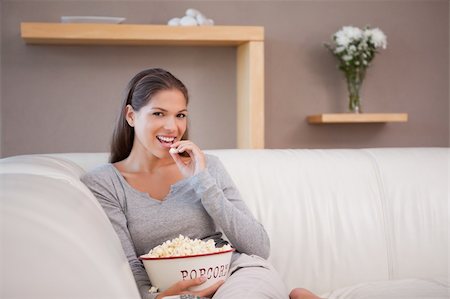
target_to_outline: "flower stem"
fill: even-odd
[[[349,68],[345,73],[347,81],[347,87],[349,95],[349,110],[354,113],[362,113],[361,107],[360,96],[360,91],[363,80],[365,73],[365,69],[357,67],[355,68]]]

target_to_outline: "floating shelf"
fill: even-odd
[[[175,46],[236,46],[237,52],[237,148],[264,148],[264,27],[256,26],[199,26],[179,27],[160,25],[126,24],[87,24],[53,23],[21,23],[21,37],[27,44],[76,45],[87,45],[148,46],[156,45]]]
[[[311,115],[307,117],[307,121],[311,124],[328,124],[351,123],[375,123],[398,122],[408,122],[408,113],[344,113],[324,113],[326,114]]]
[[[212,46],[240,45],[252,41],[264,41],[264,28],[257,26],[177,26],[155,25],[131,24],[113,24],[71,23],[21,23],[21,33],[22,39],[31,44],[54,44],[95,45],[176,45],[189,46],[193,45]]]

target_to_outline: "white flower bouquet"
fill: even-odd
[[[339,60],[339,69],[343,71],[346,77],[349,94],[349,110],[356,113],[362,112],[361,110],[359,93],[366,70],[375,56],[379,49],[385,49],[387,46],[387,39],[385,34],[378,28],[374,28],[366,27],[363,29],[351,26],[345,26],[333,35],[333,44],[324,44]]]

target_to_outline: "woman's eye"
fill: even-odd
[[[179,118],[185,118],[188,116],[186,114],[182,113],[181,113],[176,116]]]
[[[163,116],[163,113],[161,112],[154,112],[153,115],[156,116]]]

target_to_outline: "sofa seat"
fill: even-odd
[[[407,279],[384,281],[377,281],[358,284],[351,286],[338,289],[321,295],[322,298],[335,299],[339,299],[343,298],[348,299],[417,299],[431,298],[435,299],[442,298],[450,298],[450,291],[448,282],[444,276],[440,279]]]

